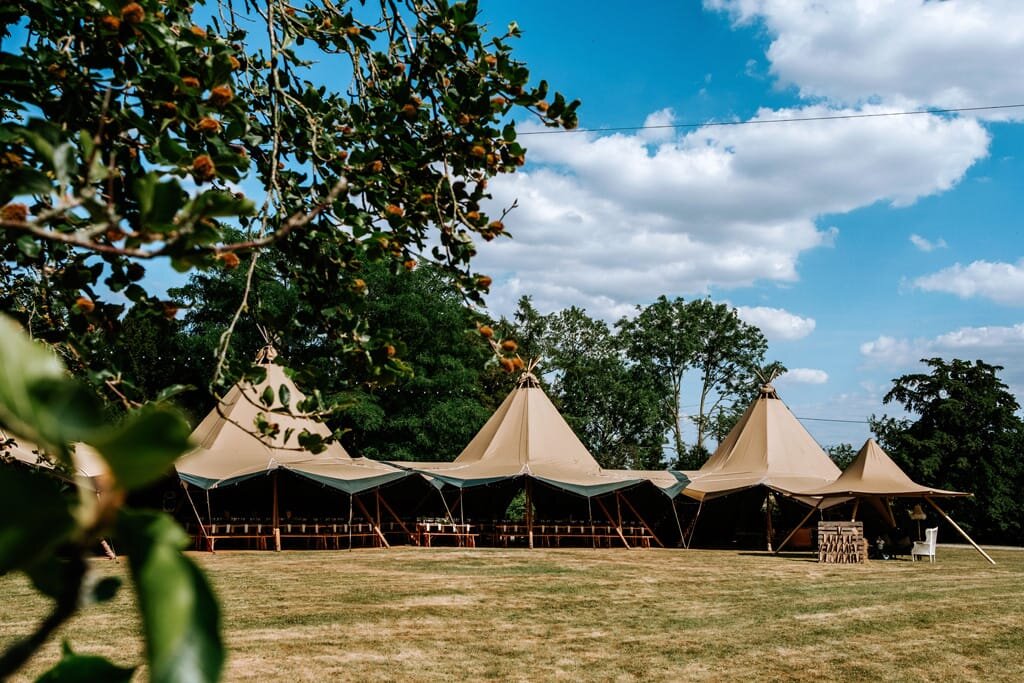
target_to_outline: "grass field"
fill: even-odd
[[[1024,552],[994,551],[995,568],[969,549],[940,548],[937,564],[877,560],[864,566],[825,566],[804,555],[773,557],[761,553],[661,550],[477,550],[403,548],[346,552],[222,553],[198,556],[223,601],[225,637],[230,650],[225,679],[249,681],[548,679],[579,680],[748,680],[753,678],[803,680],[1024,680]],[[110,603],[89,608],[61,634],[79,651],[103,654],[122,664],[138,663],[142,651],[129,591]],[[39,618],[47,608],[22,577],[0,577],[0,641],[5,645]],[[28,681],[59,655],[55,640],[24,675]],[[125,566],[96,560],[98,573],[124,573]]]

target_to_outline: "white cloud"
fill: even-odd
[[[964,299],[975,297],[983,297],[1002,304],[1024,306],[1024,258],[1016,264],[984,261],[978,260],[964,267],[959,263],[932,274],[915,279],[914,285],[923,290],[928,291],[952,293]]]
[[[517,198],[520,206],[504,222],[514,238],[481,245],[477,266],[500,281],[518,279],[524,293],[548,292],[555,308],[592,302],[610,311],[653,300],[657,295],[702,295],[712,287],[729,289],[759,282],[793,283],[798,280],[797,262],[804,251],[833,244],[836,231],[819,229],[815,221],[824,214],[840,214],[881,201],[902,206],[953,187],[974,162],[986,154],[990,136],[976,121],[926,116],[703,128],[654,144],[641,134],[592,134],[521,136],[529,150],[530,170],[492,180],[495,206],[509,206]],[[799,108],[760,111],[754,120],[802,117],[851,112],[817,105]],[[489,300],[496,313],[507,313],[511,292],[498,293]],[[856,111],[878,112],[886,109],[873,106]],[[665,121],[670,113],[662,110],[654,115]]]
[[[805,368],[790,368],[781,378],[793,383],[812,384],[823,384],[827,382],[829,378],[828,374],[824,371],[819,369]]]
[[[924,237],[916,234],[911,234],[909,238],[910,242],[919,250],[925,252],[930,252],[939,249],[947,248],[948,246],[944,239],[940,238],[934,241],[931,241]]]
[[[704,0],[707,8],[727,11],[737,23],[762,22],[772,40],[767,53],[772,73],[784,85],[795,85],[803,97],[820,97],[847,104],[876,100],[908,106],[964,107],[1015,104],[1024,101],[1024,80],[1020,76],[1020,66],[1024,61],[1024,4],[1018,0],[966,0],[942,2],[915,0],[863,0],[855,2],[821,2],[817,0]],[[1021,109],[981,113],[988,118],[1022,118]]]
[[[740,318],[744,321],[759,328],[770,341],[781,340],[794,340],[801,339],[809,335],[815,329],[816,321],[812,318],[799,316],[783,309],[767,307],[754,307],[740,306],[736,309]]]
[[[938,357],[947,359],[982,360],[988,363],[1004,366],[1005,370],[999,375],[1009,384],[1019,387],[1024,385],[1024,323],[1010,326],[992,326],[964,327],[932,338],[898,339],[886,335],[860,345],[860,351],[869,366],[905,371],[912,369],[921,358]]]
[[[675,123],[676,119],[674,112],[671,108],[666,108],[654,112],[648,115],[645,119],[643,124],[644,128],[638,131],[639,136],[645,141],[649,143],[662,142],[673,139],[676,134],[675,129],[670,127]]]

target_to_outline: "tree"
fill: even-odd
[[[703,298],[686,303],[681,297],[671,301],[663,295],[648,307],[638,307],[639,314],[633,319],[623,318],[617,324],[630,357],[662,378],[670,389],[664,396],[665,409],[675,416],[672,425],[673,442],[678,467],[699,468],[709,453],[704,443],[709,435],[721,438],[735,422],[739,414],[736,407],[758,389],[753,375],[764,359],[768,344],[759,329],[740,320],[735,309]],[[684,414],[682,410],[684,378],[691,369],[697,375],[697,414],[691,418],[697,429],[695,444],[688,448],[683,437]]]
[[[389,330],[391,335],[403,341],[400,353],[413,373],[390,384],[348,392],[347,398],[357,404],[342,415],[344,425],[351,428],[342,441],[360,455],[391,460],[444,460],[457,455],[491,414],[484,377],[487,373],[486,364],[491,355],[478,330],[486,321],[465,306],[442,272],[431,267],[419,267],[411,272],[393,274],[378,268],[368,276],[367,321],[375,328]]]
[[[623,317],[617,324],[620,334],[624,335],[627,352],[633,361],[649,365],[666,383],[670,391],[663,396],[664,410],[674,416],[671,425],[674,449],[678,459],[687,451],[683,436],[683,417],[680,411],[684,374],[693,366],[697,344],[696,332],[691,326],[685,303],[681,297],[670,302],[664,295],[647,307],[637,307],[638,315],[632,320]]]
[[[89,395],[33,346],[7,344],[17,333],[5,330],[0,403],[1,426],[50,448],[65,466],[71,439],[93,443],[114,471],[115,493],[101,516],[73,515],[47,492],[54,524],[39,525],[28,502],[2,521],[1,570],[25,570],[46,590],[32,562],[64,547],[68,567],[81,567],[88,541],[108,532],[122,533],[138,593],[153,680],[216,679],[223,655],[217,633],[216,604],[200,572],[178,552],[184,535],[167,518],[119,509],[123,493],[163,471],[184,447],[184,420],[165,407],[142,405],[148,394],[126,382],[111,348],[123,334],[127,304],[171,320],[179,311],[177,302],[153,295],[146,263],[165,261],[180,271],[244,270],[240,293],[217,344],[211,375],[204,382],[216,395],[243,373],[259,376],[247,359],[231,360],[232,337],[246,316],[261,263],[304,303],[272,333],[279,339],[314,343],[335,361],[336,373],[352,385],[393,380],[410,372],[397,354],[398,340],[367,323],[365,264],[382,263],[394,271],[435,260],[471,301],[490,288],[490,278],[470,270],[475,238],[494,239],[505,234],[502,218],[481,211],[489,177],[515,171],[526,159],[508,117],[514,106],[531,111],[547,125],[574,127],[577,104],[531,81],[509,47],[519,28],[488,38],[476,20],[476,1],[412,0],[379,3],[193,2],[189,0],[100,0],[60,2],[15,0],[0,4],[0,55],[4,87],[0,95],[0,299],[1,310],[57,350],[70,371],[90,382],[127,415],[119,427],[93,432],[103,407],[83,418]],[[54,614],[0,660],[0,679],[14,671],[80,605],[82,572],[68,572]],[[309,56],[342,77],[342,92],[320,83]],[[307,407],[328,413],[313,391]],[[128,451],[137,456],[131,468],[120,460]]]
[[[763,360],[767,349],[767,342],[759,329],[740,320],[736,310],[724,304],[716,304],[708,299],[697,299],[686,304],[686,313],[694,330],[695,337],[693,368],[697,371],[700,384],[698,414],[694,419],[697,430],[695,445],[699,449],[705,449],[704,442],[709,433],[713,433],[712,421],[737,402],[738,397],[756,388],[754,371]]]
[[[840,470],[845,470],[853,461],[856,458],[857,452],[851,444],[847,443],[835,444],[826,448],[826,452]]]
[[[614,334],[603,321],[591,319],[582,309],[571,307],[546,317],[546,369],[552,371],[551,389],[567,420],[602,466],[612,468],[654,469],[662,466],[663,435],[671,421],[671,415],[666,413],[663,398],[666,389],[659,377],[643,366],[628,362],[619,336]]]
[[[1024,424],[1018,414],[1020,405],[997,375],[1003,367],[990,365],[980,360],[973,362],[956,359],[947,362],[940,358],[922,359],[930,372],[904,375],[894,380],[893,388],[884,397],[884,403],[898,403],[915,417],[901,419],[884,416],[871,418],[871,427],[881,445],[912,478],[934,487],[974,492],[974,497],[963,502],[958,518],[977,537],[994,542],[1024,542],[1024,508],[1018,499],[1024,483],[1024,461],[1020,456],[1024,443]]]

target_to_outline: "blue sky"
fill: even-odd
[[[523,137],[529,151],[524,173],[492,183],[496,203],[521,205],[505,222],[514,238],[481,246],[478,267],[496,277],[489,304],[494,313],[509,313],[519,295],[530,294],[543,312],[575,304],[610,321],[661,294],[689,298],[706,295],[732,304],[770,338],[770,355],[794,370],[776,384],[797,416],[863,421],[870,413],[898,412],[880,403],[894,376],[921,369],[917,359],[932,356],[976,358],[1008,366],[1002,375],[1019,397],[1024,386],[1024,261],[1020,196],[1024,163],[1024,108],[974,113],[708,128]],[[571,97],[581,98],[581,128],[801,117],[1024,103],[1024,3],[888,0],[866,3],[818,3],[807,0],[710,0],[705,3],[484,2],[483,15],[497,33],[513,18],[524,30],[515,52],[540,76]],[[821,443],[860,442],[869,435],[866,424],[807,421],[805,425]]]
[[[476,267],[496,280],[487,302],[493,315],[510,314],[518,297],[529,294],[544,313],[575,305],[611,322],[662,295],[712,298],[735,305],[743,318],[761,327],[770,341],[770,354],[792,370],[775,384],[797,416],[854,421],[803,423],[822,444],[861,443],[868,435],[866,416],[896,410],[880,403],[894,376],[919,370],[922,356],[977,358],[1006,366],[1003,376],[1021,401],[1024,397],[1024,240],[1020,200],[1024,166],[1024,108],[959,114],[656,130],[524,136],[529,160],[522,172],[492,181],[495,208],[520,203],[505,222],[514,239],[481,244]],[[498,35],[513,18],[524,32],[514,46],[517,57],[570,98],[581,98],[581,128],[629,127],[652,123],[696,123],[1024,104],[1024,4],[1018,0],[881,0],[835,3],[806,0],[720,0],[632,3],[481,0],[482,17]],[[181,280],[158,267],[153,271],[156,285]],[[524,118],[520,131],[536,126]],[[696,400],[684,397],[683,412]]]

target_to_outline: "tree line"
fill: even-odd
[[[764,363],[768,344],[758,328],[742,321],[732,307],[706,299],[661,298],[611,325],[576,306],[544,315],[524,296],[511,317],[494,319],[466,304],[441,270],[425,265],[408,270],[368,267],[363,274],[366,293],[361,308],[368,328],[397,341],[395,351],[409,373],[383,382],[357,382],[339,369],[316,331],[278,337],[273,331],[301,316],[308,304],[265,263],[256,263],[254,279],[243,278],[244,269],[193,274],[187,284],[168,293],[183,309],[173,320],[132,309],[125,318],[121,340],[112,348],[123,371],[121,381],[150,397],[173,380],[200,387],[215,363],[218,342],[246,283],[250,285],[251,310],[236,323],[229,362],[241,366],[265,343],[276,343],[286,364],[295,369],[300,386],[304,377],[316,376],[318,389],[343,408],[328,419],[349,451],[373,458],[399,460],[445,460],[457,455],[514,384],[515,379],[492,353],[482,333],[513,341],[517,366],[536,360],[535,375],[600,465],[611,468],[698,468],[708,456],[708,443],[723,438],[757,391],[757,373],[785,370],[779,363]],[[211,398],[199,390],[177,398],[195,420],[212,407]],[[687,394],[683,379],[692,380],[692,393]]]

